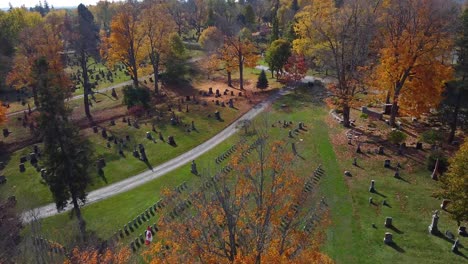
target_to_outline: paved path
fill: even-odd
[[[90,192],[87,197],[86,205],[88,205],[103,200],[115,195],[131,190],[163,175],[197,158],[213,148],[237,132],[245,120],[250,120],[259,114],[269,106],[277,99],[293,88],[285,88],[274,94],[264,101],[256,105],[241,117],[219,133],[207,141],[185,153],[158,166],[150,170],[141,173],[126,179],[96,190]],[[49,204],[23,213],[22,218],[25,223],[29,222],[34,218],[40,219],[55,215],[59,213],[56,208],[55,204]],[[68,211],[72,209],[71,204],[63,211]]]

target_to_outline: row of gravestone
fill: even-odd
[[[155,215],[158,211],[166,207],[170,203],[168,201],[161,199],[147,209],[136,217],[131,221],[124,225],[123,230],[119,228],[118,232],[115,232],[113,238],[116,239],[119,237],[123,238],[125,234],[128,236],[132,232],[133,232],[145,222]],[[188,189],[187,181],[182,183],[175,188],[176,193],[180,194],[184,191]]]
[[[317,184],[324,173],[324,171],[321,167],[321,165],[319,165],[314,171],[312,175],[309,178],[304,185],[303,191],[302,192],[306,195],[310,194],[310,193]],[[291,223],[293,221],[294,217],[298,211],[299,207],[301,207],[306,200],[304,196],[303,198],[305,199],[301,199],[298,203],[291,205],[290,212],[293,211],[292,214],[288,214],[282,217],[282,220],[280,224],[280,228],[284,228],[288,227]],[[293,217],[291,217],[287,215],[291,215]]]
[[[321,221],[324,214],[328,207],[327,203],[325,201],[323,197],[320,201],[318,208],[316,209],[312,215],[306,222],[303,229],[305,232],[310,233],[313,231],[314,227],[316,227],[320,222]]]
[[[66,255],[68,253],[67,252],[66,248],[59,244],[59,243],[51,241],[42,237],[34,237],[33,235],[32,239],[34,239],[32,241],[35,246],[39,246],[40,248],[56,254]]]
[[[217,157],[216,157],[215,161],[217,165],[226,159],[233,153],[238,149],[239,145],[245,143],[246,139],[244,138],[241,140],[236,144],[232,146],[227,150]]]
[[[179,203],[170,211],[168,215],[164,217],[163,221],[167,223],[181,216],[184,211],[192,206],[191,198],[189,198]],[[215,182],[219,181],[221,173],[218,173],[213,176],[207,181],[202,184],[199,189],[200,192],[203,192],[212,187]],[[145,240],[143,234],[140,234],[138,238],[131,242],[129,246],[134,252],[143,245]],[[151,207],[149,211],[151,213],[152,208],[155,212],[158,208],[163,210],[167,205],[161,199]],[[114,234],[113,238],[118,239],[118,237],[124,238],[124,230],[123,232],[120,228],[119,232]],[[229,172],[233,169],[229,166],[225,166],[220,172],[225,173]],[[159,230],[155,224],[150,227],[153,234]],[[248,149],[253,149],[261,141],[257,140]],[[129,235],[129,232],[126,232],[125,234]],[[138,223],[138,221],[135,222],[136,218],[133,222]],[[147,209],[145,212],[149,210]]]

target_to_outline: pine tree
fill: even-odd
[[[266,74],[264,70],[262,70],[258,78],[258,80],[256,86],[259,89],[263,89],[261,90],[268,88],[269,84],[268,85],[268,80],[266,76]]]
[[[79,203],[84,203],[86,199],[86,188],[91,180],[88,173],[89,164],[91,163],[92,152],[90,142],[80,137],[79,131],[72,123],[69,119],[70,111],[65,105],[64,100],[66,96],[63,88],[54,84],[53,74],[45,58],[40,58],[36,62],[33,68],[33,78],[37,80],[35,84],[38,90],[38,96],[40,103],[39,111],[40,111],[39,125],[42,132],[42,137],[44,145],[44,152],[41,164],[46,170],[44,179],[49,188],[52,193],[56,206],[59,211],[65,208],[71,199],[74,212],[78,220],[80,233],[83,240],[85,239],[85,222],[82,216]]]

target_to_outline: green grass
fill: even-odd
[[[149,163],[154,167],[191,149],[212,137],[241,115],[240,111],[226,107],[216,107],[211,102],[209,106],[189,105],[189,113],[174,111],[184,124],[190,125],[191,121],[194,120],[197,131],[187,132],[183,126],[173,126],[169,124],[169,116],[164,116],[160,122],[156,121],[156,130],[161,132],[166,141],[168,136],[173,135],[177,144],[177,148],[159,140],[157,134],[151,132],[156,139],[157,144],[145,138],[146,132],[152,130],[151,123],[155,120],[141,120],[139,129],[128,126],[120,120],[116,120],[116,125],[111,127],[108,122],[100,125],[106,127],[108,133],[124,139],[127,134],[132,139],[125,149],[126,158],[121,158],[118,153],[118,146],[112,143],[111,148],[107,148],[107,140],[101,137],[101,133],[94,134],[91,129],[86,129],[81,132],[88,135],[94,146],[97,157],[104,157],[107,165],[104,169],[104,178],[99,177],[95,171],[92,175],[94,182],[87,190],[93,190],[144,171],[148,169],[146,164],[131,155],[134,146],[142,142],[145,146]],[[18,167],[20,157],[31,152],[33,147],[27,147],[6,157],[6,167],[3,173],[9,181],[4,185],[0,186],[0,199],[14,194],[18,201],[18,206],[20,210],[32,208],[52,202],[51,194],[45,185],[41,184],[40,174],[27,162],[26,167],[26,172],[20,174]],[[224,122],[215,121],[213,117],[207,117],[208,113],[213,113],[217,108],[220,112]],[[108,108],[114,101],[108,100],[104,108]]]

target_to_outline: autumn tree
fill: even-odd
[[[158,85],[161,66],[164,62],[168,60],[169,53],[171,52],[169,35],[170,37],[176,30],[176,25],[171,16],[166,12],[167,10],[166,4],[162,3],[155,3],[146,8],[142,13],[142,26],[145,31],[145,47],[153,69],[154,77],[154,92],[159,94],[159,89]]]
[[[369,53],[369,47],[374,37],[376,13],[380,1],[358,0],[344,0],[341,6],[337,7],[334,0],[312,0],[296,17],[297,21],[295,28],[297,35],[297,39],[293,41],[294,51],[300,54],[313,58],[316,64],[321,64],[332,69],[337,82],[328,87],[333,93],[343,111],[343,122],[346,127],[350,126],[350,108],[357,94],[363,91],[363,82],[364,78],[363,71],[370,62]]]
[[[302,80],[306,75],[308,69],[306,61],[304,56],[297,54],[292,54],[288,59],[284,67],[285,69],[285,77],[286,81],[291,82],[298,82]]]
[[[139,65],[143,60],[146,54],[145,54],[143,46],[145,38],[145,30],[138,21],[138,12],[137,3],[129,2],[120,8],[118,13],[113,18],[111,24],[111,32],[109,38],[105,38],[105,42],[101,49],[101,53],[105,59],[106,57],[109,64],[112,66],[119,62],[124,64],[132,79],[134,87],[138,87],[138,77]]]
[[[89,99],[89,95],[92,94],[92,87],[90,81],[89,72],[92,61],[91,59],[98,60],[99,58],[99,28],[95,23],[93,14],[82,4],[80,4],[77,9],[79,14],[69,30],[71,35],[69,42],[70,47],[74,50],[77,57],[82,72],[80,81],[83,87],[84,106],[86,117],[91,118]]]
[[[442,198],[451,200],[448,209],[452,217],[460,223],[462,221],[468,221],[468,145],[468,140],[465,141],[455,155],[450,161],[450,165],[447,172],[441,177],[442,187],[438,195]]]
[[[202,68],[207,74],[207,78],[210,79],[213,74],[217,71],[221,70],[220,64],[221,66],[221,62],[219,59],[217,54],[213,54],[209,56],[202,59],[199,63]]]
[[[88,247],[83,249],[78,247],[74,247],[71,251],[64,263],[65,264],[85,263],[90,264],[96,264],[100,263],[105,264],[124,264],[129,263],[131,258],[131,254],[130,250],[126,247],[122,247],[120,250],[112,248],[101,249],[97,249],[93,247]]]
[[[332,263],[331,259],[319,252],[319,247],[324,238],[319,226],[324,227],[324,222],[316,221],[314,227],[309,224],[315,213],[320,215],[326,220],[327,209],[323,201],[319,202],[313,191],[304,191],[305,179],[295,173],[293,165],[296,156],[288,150],[290,146],[280,141],[270,142],[261,136],[251,149],[252,154],[244,159],[242,154],[235,155],[231,161],[232,172],[226,173],[219,173],[212,175],[205,171],[202,177],[206,190],[193,193],[189,199],[191,208],[177,215],[182,218],[171,220],[161,217],[158,223],[160,230],[158,234],[159,240],[151,246],[144,254],[149,263],[276,263]],[[245,154],[247,147],[243,147],[239,150]],[[180,199],[174,202],[185,202]]]
[[[212,51],[216,50],[222,46],[224,40],[224,36],[222,32],[217,28],[213,26],[210,26],[203,30],[199,39],[199,42],[202,48],[208,51]]]
[[[281,39],[277,39],[271,43],[270,47],[266,50],[265,61],[267,62],[271,72],[273,78],[274,73],[275,71],[277,80],[283,72],[283,68],[291,54],[291,44],[287,40]]]
[[[379,52],[380,62],[375,71],[375,77],[380,85],[375,86],[387,94],[392,100],[392,108],[390,118],[390,123],[393,127],[400,107],[405,113],[416,115],[426,112],[432,107],[437,106],[440,101],[445,82],[452,78],[452,70],[449,59],[452,51],[453,28],[458,11],[452,1],[436,0],[386,0],[383,5],[382,26],[381,33],[382,47]]]
[[[80,203],[86,202],[86,189],[91,180],[88,170],[92,162],[91,160],[92,152],[90,142],[79,136],[79,129],[73,125],[70,119],[70,109],[67,108],[64,101],[66,97],[64,90],[54,82],[54,77],[55,71],[51,68],[43,56],[37,60],[33,68],[33,78],[35,81],[34,85],[37,87],[40,113],[39,125],[44,145],[43,157],[40,165],[46,168],[44,179],[51,192],[57,208],[59,211],[68,206],[69,200],[71,200],[73,211],[78,220],[81,237],[85,240],[85,222],[81,214]]]
[[[27,87],[32,89],[35,106],[38,106],[37,89],[33,84],[32,73],[32,68],[36,60],[40,57],[46,57],[49,65],[56,74],[54,76],[56,84],[69,92],[69,87],[70,83],[67,75],[65,72],[62,60],[62,56],[64,49],[62,38],[63,26],[63,18],[55,13],[49,13],[45,21],[39,23],[32,27],[25,28],[19,35],[19,42],[11,70],[7,76],[6,83],[17,89]]]
[[[248,40],[244,40],[239,37],[233,37],[225,36],[224,46],[220,50],[222,60],[226,63],[226,67],[228,74],[228,85],[233,86],[230,82],[230,75],[233,68],[237,67],[239,72],[239,86],[242,91],[244,87],[243,71],[245,66],[250,67],[255,67],[258,60],[258,55],[255,53],[256,49],[252,42]]]

